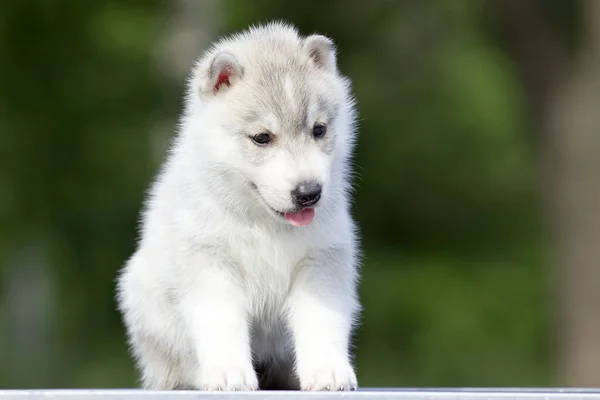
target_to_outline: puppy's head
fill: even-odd
[[[354,111],[348,81],[338,74],[335,49],[332,40],[317,34],[302,39],[293,28],[278,23],[252,29],[220,42],[200,60],[193,77],[190,94],[191,114],[199,113],[203,120],[210,121],[208,129],[198,133],[205,141],[220,163],[241,178],[249,190],[252,206],[262,207],[274,217],[298,226],[309,225],[320,208],[330,206],[344,186],[344,164],[352,144]]]

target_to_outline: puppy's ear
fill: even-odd
[[[232,53],[226,52],[220,52],[215,55],[209,63],[204,79],[204,82],[200,82],[200,90],[205,94],[209,94],[211,93],[215,95],[225,91],[239,80],[243,74],[243,69],[237,59]]]
[[[335,46],[332,40],[322,35],[315,34],[304,39],[303,47],[316,66],[330,72],[336,72],[337,68],[336,51]]]

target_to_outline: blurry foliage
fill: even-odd
[[[332,36],[338,45],[340,69],[352,78],[360,109],[360,136],[356,159],[358,177],[354,211],[364,236],[365,258],[361,295],[366,309],[356,340],[359,377],[362,386],[428,386],[543,385],[552,383],[552,336],[536,199],[536,175],[524,96],[512,64],[495,39],[482,28],[483,2],[381,1],[368,2],[334,0],[297,2],[224,0],[224,33],[275,18],[294,22],[303,33],[321,32]],[[92,2],[28,0],[3,2],[0,20],[0,328],[0,387],[109,387],[134,385],[134,377],[114,299],[114,275],[135,246],[137,218],[144,192],[158,167],[152,153],[150,133],[159,121],[176,121],[183,84],[171,88],[155,68],[154,49],[168,15],[164,2],[108,1]],[[15,291],[26,298],[41,296],[28,282],[47,275],[52,283],[52,298],[43,296],[41,314],[47,315],[49,327],[39,354],[23,334],[32,326],[13,299]],[[31,269],[26,254],[39,254],[43,262]],[[17,287],[17,274],[33,275]]]
[[[26,355],[17,328],[5,326],[7,319],[1,320],[3,341],[0,345],[3,362],[0,366],[0,386],[75,386],[81,369],[105,355],[103,347],[108,343],[119,343],[112,351],[125,352],[120,323],[113,300],[115,271],[133,249],[137,216],[143,193],[156,167],[151,163],[148,133],[161,112],[174,112],[175,104],[167,106],[160,85],[160,77],[154,73],[152,54],[162,19],[162,6],[157,2],[112,1],[92,2],[31,0],[3,2],[0,18],[0,130],[0,190],[2,194],[0,236],[3,286],[11,285],[12,269],[24,267],[7,261],[24,246],[42,247],[59,305],[51,322],[57,332],[47,350],[53,359],[38,366],[27,364],[28,358],[36,359],[35,355]],[[9,310],[15,306],[6,297],[2,308]]]

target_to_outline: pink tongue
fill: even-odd
[[[314,208],[307,208],[295,213],[286,212],[284,215],[287,221],[291,224],[295,226],[305,226],[311,223],[314,217],[315,213]]]

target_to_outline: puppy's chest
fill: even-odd
[[[287,232],[275,234],[259,230],[248,229],[244,235],[237,235],[229,241],[229,249],[236,263],[240,269],[240,280],[251,303],[253,314],[278,314],[293,284],[294,277],[297,269],[302,260],[311,252],[311,244],[302,236]]]

